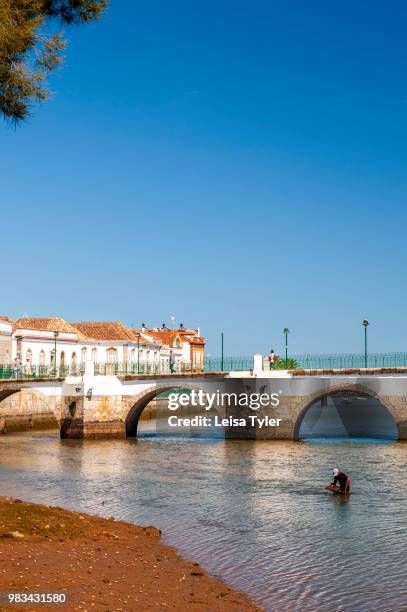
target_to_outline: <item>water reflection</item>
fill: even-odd
[[[166,541],[176,546],[186,555],[202,563],[210,571],[251,594],[268,610],[405,610],[407,605],[406,564],[404,555],[407,508],[404,481],[407,445],[397,442],[377,442],[373,440],[331,441],[310,440],[306,442],[228,441],[215,438],[190,438],[148,435],[147,430],[139,439],[124,441],[60,441],[57,433],[29,433],[2,437],[0,447],[0,483],[4,492],[37,501],[55,504],[145,524],[155,524],[163,530]],[[348,499],[329,495],[322,486],[330,479],[333,465],[353,476],[352,493]]]

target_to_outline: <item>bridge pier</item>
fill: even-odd
[[[60,426],[60,435],[62,439],[121,439],[126,437],[125,423],[123,419],[123,409],[122,396],[103,396],[81,397],[73,396],[65,398],[65,404]]]
[[[386,407],[392,416],[397,426],[399,435],[399,440],[407,440],[407,395],[384,395],[379,398]]]
[[[226,409],[226,416],[230,416],[246,419],[247,426],[229,426],[225,427],[225,439],[273,440],[294,440],[297,416],[302,404],[302,398],[298,397],[285,396],[281,396],[279,405],[272,408],[268,407],[254,411],[235,407]],[[256,417],[254,426],[251,417]],[[269,421],[274,424],[267,424],[267,416]]]

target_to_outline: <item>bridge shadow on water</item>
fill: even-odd
[[[190,394],[190,389],[171,389],[163,392],[144,406],[135,424],[127,435],[127,439],[134,440],[138,438],[147,439],[173,439],[178,440],[183,439],[224,440],[224,427],[214,426],[214,418],[217,414],[215,410],[206,410],[204,406],[194,407],[190,405],[181,405],[174,411],[169,410],[168,399],[170,394],[175,395],[181,394],[186,395]],[[196,423],[190,424],[183,424],[188,420],[196,421],[196,419],[206,419],[207,427]],[[169,417],[173,419],[178,419],[176,426],[170,426]]]
[[[303,418],[299,432],[299,439],[320,443],[342,443],[346,442],[359,443],[365,443],[393,441],[399,438],[397,425],[387,409],[381,402],[374,398],[355,394],[342,394],[338,393],[324,397],[310,406]]]
[[[169,427],[167,418],[153,418],[140,421],[137,430],[137,436],[133,436],[128,438],[133,440],[137,439],[170,438],[178,440],[184,438],[192,439],[215,440],[223,440],[225,436],[223,428],[217,427],[193,427],[187,426],[173,427]]]

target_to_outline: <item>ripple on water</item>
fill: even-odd
[[[200,562],[211,572],[249,593],[269,611],[352,610],[399,611],[407,609],[405,542],[407,518],[406,490],[404,481],[407,446],[396,442],[342,441],[311,440],[300,444],[288,442],[250,442],[143,436],[139,440],[87,442],[60,441],[57,435],[46,432],[3,437],[0,448],[2,490],[35,501],[55,504],[145,524],[154,524],[163,530],[166,541],[178,547],[183,554]],[[322,485],[331,479],[331,468],[336,465],[353,476],[352,494],[348,499],[326,493]]]

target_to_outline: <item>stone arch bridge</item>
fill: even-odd
[[[220,415],[228,420],[224,427],[226,439],[298,439],[301,423],[309,408],[316,402],[335,395],[355,395],[377,399],[391,416],[397,427],[399,439],[407,439],[407,370],[393,370],[367,370],[349,371],[345,374],[339,371],[321,375],[316,372],[302,372],[282,373],[281,377],[267,373],[223,373],[121,377],[87,375],[62,379],[25,379],[0,381],[0,430],[9,430],[8,423],[16,419],[30,419],[29,408],[20,408],[25,414],[8,414],[3,400],[21,391],[31,393],[40,398],[45,411],[54,417],[60,427],[61,437],[86,439],[105,438],[123,438],[136,434],[138,421],[146,405],[159,394],[170,389],[189,389],[211,394],[218,392],[239,396],[244,395],[278,394],[278,405],[271,405],[252,410],[246,406],[233,404],[216,406]],[[267,416],[271,419],[278,420],[280,424],[262,425],[249,418],[250,414],[262,419]],[[246,421],[246,425],[234,425],[232,418]]]

